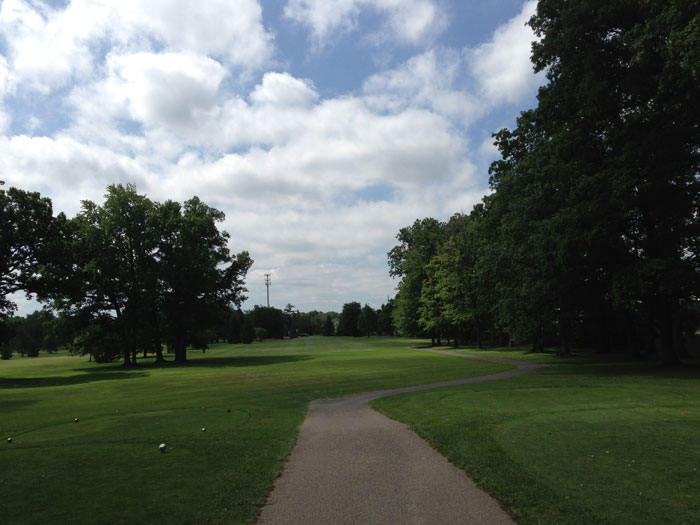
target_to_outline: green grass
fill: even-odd
[[[294,443],[298,429],[312,400],[359,392],[494,373],[508,367],[409,350],[413,341],[389,339],[310,338],[250,345],[216,345],[205,354],[192,352],[187,366],[145,364],[129,371],[117,365],[99,365],[82,358],[59,355],[34,359],[20,358],[0,362],[0,522],[5,523],[251,523],[255,518]],[[157,447],[162,441],[168,445],[167,453],[160,454]]]
[[[468,352],[550,364],[549,371],[511,379],[396,396],[375,401],[373,406],[389,416],[405,422],[501,502],[518,523],[699,523],[700,517],[700,366],[696,361],[681,369],[659,369],[655,363],[633,363],[587,355],[563,359],[547,354],[528,354],[523,351]]]

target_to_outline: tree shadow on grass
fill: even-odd
[[[567,361],[562,361],[562,366],[557,366],[552,372],[563,375],[585,375],[593,377],[608,378],[618,377],[623,378],[637,377],[647,379],[680,379],[695,380],[700,379],[700,362],[696,359],[687,360],[684,364],[676,366],[662,366],[658,359],[651,358],[647,360],[641,360],[631,361],[627,358],[618,360],[602,359],[598,362],[567,363]]]
[[[205,368],[244,367],[262,366],[305,361],[311,359],[311,356],[299,355],[270,355],[266,356],[248,356],[200,358],[190,359],[185,363],[168,362],[152,366],[167,367],[179,367],[186,368],[190,367]]]
[[[191,359],[184,363],[176,363],[172,361],[167,361],[163,363],[143,362],[134,367],[126,368],[120,364],[113,363],[75,369],[81,374],[66,376],[6,378],[0,377],[0,389],[36,388],[42,387],[66,386],[101,381],[122,380],[148,377],[148,370],[159,369],[217,368],[236,367],[249,367],[270,365],[303,361],[312,359],[308,356],[298,355],[272,355],[269,356],[205,357]]]
[[[138,370],[126,370],[124,369],[116,370],[112,367],[106,370],[91,368],[85,373],[68,376],[30,377],[12,378],[4,378],[0,377],[0,388],[14,389],[17,388],[36,388],[45,387],[66,386],[89,383],[98,381],[132,379],[143,377],[148,375]]]
[[[166,354],[164,362],[156,363],[151,357],[138,361],[136,366],[130,367],[125,367],[121,364],[113,363],[98,365],[76,369],[78,371],[89,373],[106,374],[118,373],[133,374],[155,369],[162,369],[213,368],[261,366],[303,361],[311,359],[311,356],[299,355],[240,356],[230,357],[214,357],[198,356],[194,358],[190,357],[185,363],[176,363]]]

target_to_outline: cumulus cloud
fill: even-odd
[[[390,111],[401,111],[409,107],[424,108],[447,118],[462,126],[469,126],[492,110],[504,103],[516,103],[532,95],[543,80],[542,75],[534,75],[530,60],[531,43],[536,38],[532,30],[524,24],[534,12],[537,2],[531,1],[525,4],[519,14],[497,29],[489,41],[477,47],[460,51],[447,48],[432,48],[411,58],[394,68],[371,76],[363,84],[363,92],[370,104],[378,110]]]
[[[287,73],[281,73],[271,72],[264,75],[261,84],[257,86],[250,97],[256,104],[292,107],[307,107],[317,100],[318,96],[311,82],[297,79]]]
[[[39,192],[52,198],[55,212],[63,211],[71,215],[79,211],[81,199],[101,200],[107,186],[114,183],[124,183],[132,181],[144,187],[148,172],[135,160],[107,149],[85,144],[67,136],[50,137],[30,137],[21,135],[10,138],[0,136],[0,172],[7,184]]]
[[[3,100],[8,90],[8,82],[7,80],[9,71],[6,59],[0,54],[0,134],[4,133],[9,128],[10,120],[9,116],[5,111]]]
[[[267,63],[272,53],[272,35],[266,31],[262,23],[262,10],[257,0],[211,0],[201,3],[195,3],[184,0],[153,0],[146,2],[135,0],[73,0],[67,6],[54,8],[45,3],[22,0],[4,0],[0,6],[0,33],[8,44],[8,56],[12,69],[11,82],[43,93],[66,84],[73,80],[89,78],[99,71],[105,47],[123,53],[146,47],[153,51],[185,52],[213,57],[229,66],[245,70],[255,70]]]
[[[432,49],[424,53],[413,57],[403,64],[394,69],[370,76],[363,84],[363,91],[374,106],[392,111],[397,111],[409,106],[425,108],[466,125],[472,123],[483,114],[486,108],[476,96],[465,89],[464,78],[466,73],[464,61],[458,51],[447,49]]]
[[[286,17],[309,27],[314,41],[321,45],[325,44],[332,35],[345,34],[356,30],[359,24],[358,19],[363,10],[371,10],[382,15],[385,21],[381,32],[373,38],[380,41],[392,40],[415,45],[430,39],[443,30],[447,23],[447,16],[434,0],[340,0],[333,2],[322,0],[289,0],[284,11]]]
[[[180,127],[198,124],[200,114],[210,111],[216,106],[219,85],[227,73],[221,64],[210,58],[188,53],[137,53],[132,55],[108,57],[107,67],[110,72],[104,87],[104,101],[112,100],[122,104],[130,118],[140,122],[147,127]]]
[[[504,102],[516,102],[522,99],[523,95],[530,93],[542,82],[542,76],[534,74],[530,60],[531,44],[537,37],[526,23],[534,13],[537,5],[536,0],[531,0],[525,3],[520,13],[495,31],[492,40],[476,48],[467,50],[467,56],[474,75],[478,79],[480,94],[494,104]]]
[[[133,182],[154,200],[185,199],[195,195],[228,214],[224,226],[232,235],[232,250],[248,249],[257,263],[249,279],[253,303],[264,296],[262,273],[272,271],[276,291],[301,308],[339,309],[344,301],[361,298],[377,306],[393,293],[385,261],[398,229],[425,215],[446,218],[454,211],[468,211],[482,196],[472,158],[491,154],[485,143],[474,153],[465,132],[492,107],[522,95],[530,84],[519,62],[530,49],[518,26],[526,11],[495,32],[492,41],[468,51],[431,46],[432,38],[445,28],[444,13],[436,0],[341,0],[331,3],[318,0],[289,0],[285,15],[309,27],[315,41],[323,43],[338,33],[356,31],[366,11],[379,15],[381,31],[371,36],[373,43],[386,39],[428,47],[402,63],[366,78],[360,90],[329,96],[311,80],[269,67],[275,40],[262,23],[262,10],[256,0],[213,0],[200,5],[183,0],[143,2],[135,0],[74,0],[60,9],[30,0],[4,0],[0,5],[0,29],[5,55],[0,55],[0,100],[26,103],[11,116],[23,122],[22,133],[13,130],[0,102],[0,174],[8,183],[51,196],[55,209],[75,214],[84,198],[101,201],[107,184]],[[57,101],[67,118],[48,132],[45,122],[54,116],[26,102],[44,97]]]

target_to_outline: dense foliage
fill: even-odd
[[[529,23],[541,39],[533,44],[534,70],[546,72],[548,83],[540,89],[537,108],[522,113],[514,130],[503,129],[494,136],[502,157],[490,167],[492,193],[466,217],[456,215],[446,224],[428,218],[398,232],[399,245],[388,253],[391,276],[400,277],[395,314],[396,325],[406,334],[453,334],[457,342],[467,329],[478,346],[486,324],[493,338],[505,334],[538,347],[556,335],[565,354],[574,343],[596,345],[601,351],[621,347],[635,353],[660,352],[665,363],[675,363],[686,351],[686,339],[695,333],[700,285],[700,105],[697,50],[700,39],[700,1],[660,1],[570,2],[542,0]]]
[[[186,346],[205,349],[216,323],[227,309],[238,307],[245,298],[244,278],[253,262],[246,251],[233,256],[228,250],[228,233],[219,231],[217,224],[225,219],[223,213],[208,206],[195,197],[182,204],[171,201],[157,203],[138,193],[133,185],[108,187],[103,205],[84,200],[81,212],[73,219],[52,216],[50,200],[13,188],[0,194],[2,215],[13,228],[2,230],[3,263],[0,314],[6,317],[13,307],[6,295],[20,289],[37,294],[40,300],[50,303],[60,315],[46,329],[69,344],[74,352],[92,355],[97,361],[110,361],[121,355],[126,365],[135,363],[137,351],[152,352],[162,361],[162,343],[175,353],[175,361],[186,361]],[[3,326],[4,348],[10,336],[17,337],[8,326]],[[39,350],[34,345],[22,344],[31,355]]]

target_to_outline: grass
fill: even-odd
[[[311,400],[365,391],[448,380],[497,372],[508,367],[409,350],[412,341],[380,338],[307,338],[251,345],[216,345],[205,354],[192,352],[187,366],[145,364],[129,371],[117,365],[99,365],[82,358],[59,355],[37,358],[16,358],[0,362],[0,513],[2,523],[252,523],[295,441],[297,431]],[[161,441],[167,444],[167,453],[157,451]]]
[[[549,371],[505,380],[396,396],[375,401],[373,406],[392,418],[405,422],[501,502],[505,509],[521,524],[538,523],[699,523],[700,507],[700,367],[697,361],[681,369],[659,369],[655,363],[626,362],[614,357],[601,361],[600,357],[587,355],[563,359],[548,354],[503,351],[470,353],[534,361],[550,365]]]

